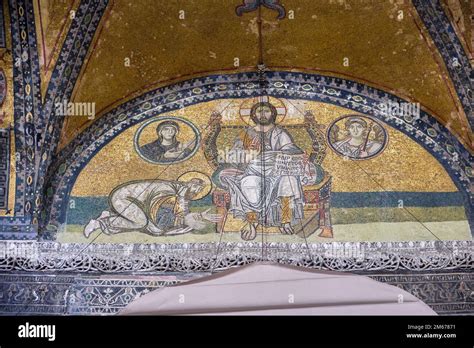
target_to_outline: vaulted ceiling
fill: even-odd
[[[275,11],[263,7],[263,52],[264,62],[270,70],[306,71],[347,78],[390,92],[408,100],[420,103],[423,108],[445,125],[468,147],[472,149],[472,132],[442,57],[410,0],[403,0],[320,0],[283,0],[288,17],[279,21]],[[138,1],[110,0],[94,39],[74,90],[72,102],[96,102],[96,119],[91,121],[85,117],[67,117],[62,131],[59,150],[98,118],[113,107],[154,88],[176,81],[217,72],[224,73],[254,70],[258,59],[257,12],[246,13],[239,17],[234,8],[241,4],[241,0],[182,0],[166,1],[142,0]],[[40,40],[39,48],[42,66],[42,83],[44,89],[79,1],[46,0],[36,7],[42,21],[37,24]],[[456,28],[469,57],[470,41],[469,0],[447,0],[442,3],[451,19],[457,21]],[[235,58],[239,58],[239,67],[234,66]]]

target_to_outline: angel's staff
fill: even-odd
[[[367,143],[368,145],[369,136],[372,130],[373,124],[372,122],[369,122],[368,130],[367,133],[364,143],[363,147],[362,152],[365,152],[366,151]]]

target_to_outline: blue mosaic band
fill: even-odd
[[[46,94],[45,103],[42,112],[43,123],[40,128],[43,129],[43,139],[41,140],[36,164],[38,181],[37,188],[38,192],[43,192],[44,184],[43,178],[54,154],[57,148],[64,118],[64,115],[56,115],[55,103],[62,103],[69,100],[90,46],[103,14],[108,4],[108,0],[94,0],[92,1],[82,1],[78,9],[65,40],[50,80]],[[39,211],[41,207],[37,207],[37,212]]]
[[[0,0],[0,48],[6,48],[6,36],[5,27],[4,10],[3,6],[4,6],[3,0]]]
[[[472,85],[472,81],[474,78],[473,70],[465,51],[456,33],[439,0],[413,0],[413,3],[419,15],[428,31],[443,59],[467,117],[472,130],[474,126],[473,96]]]
[[[0,129],[0,209],[8,209],[8,194],[9,188],[10,166],[10,128],[5,129]]]
[[[14,218],[4,217],[0,219],[0,238],[6,238],[13,237],[23,239],[32,239],[36,234],[36,227],[32,223],[32,219],[35,202],[35,168],[34,164],[37,147],[37,126],[41,117],[41,101],[39,63],[37,50],[33,4],[31,0],[9,0],[9,7],[11,22],[12,50],[14,63],[13,68],[14,85],[13,89],[14,97],[14,126],[16,157],[16,184]]]

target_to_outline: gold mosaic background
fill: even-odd
[[[395,191],[430,192],[453,192],[457,190],[448,175],[437,161],[425,150],[408,137],[385,125],[388,132],[389,142],[383,153],[373,159],[361,161],[347,161],[329,149],[322,167],[333,176],[333,191],[352,192]],[[134,149],[133,138],[141,124],[132,127],[120,134],[100,151],[81,172],[72,191],[72,196],[94,196],[107,195],[115,186],[131,180],[160,178],[165,179],[175,179],[181,174],[189,170],[197,170],[210,175],[212,170],[200,149],[192,158],[184,162],[168,166],[151,164],[141,159]],[[191,106],[174,113],[169,113],[159,116],[178,116],[191,120],[204,134],[209,117],[213,111],[226,109],[225,115],[238,115],[242,99],[213,101]],[[293,117],[287,116],[282,125],[302,123],[302,110],[311,110],[319,124],[328,125],[339,116],[354,113],[351,111],[334,105],[302,101],[285,102],[290,109],[294,104],[299,111],[294,111]],[[296,142],[304,145],[307,135],[303,128],[292,132]],[[224,124],[236,124],[242,121],[224,121]],[[219,137],[220,142],[226,141]]]
[[[272,70],[287,70],[308,71],[340,76],[380,88],[418,103],[456,133],[460,140],[472,148],[472,138],[465,115],[461,108],[441,57],[409,0],[283,0],[287,13],[293,11],[294,19],[276,20],[276,12],[263,8],[263,39],[265,64]],[[202,0],[168,1],[143,0],[131,2],[127,0],[113,0],[102,21],[102,30],[96,34],[94,48],[90,53],[76,87],[73,102],[96,102],[97,118],[114,106],[146,91],[171,82],[216,72],[225,73],[255,69],[258,54],[256,12],[236,16],[234,9],[242,0]],[[60,149],[93,122],[84,117],[68,117],[62,136]],[[240,58],[240,67],[234,67],[234,58]],[[343,58],[349,58],[349,66],[343,66]],[[185,18],[179,19],[179,10],[184,10]],[[125,58],[130,58],[130,66],[125,66]]]
[[[347,78],[391,92],[405,99],[421,103],[421,107],[449,128],[468,149],[473,149],[473,137],[441,57],[410,0],[282,0],[289,16],[281,21],[275,19],[276,13],[263,7],[263,30],[264,60],[270,70],[306,71]],[[72,101],[96,103],[97,119],[114,107],[149,90],[181,80],[213,73],[229,73],[254,70],[258,54],[256,11],[237,17],[234,11],[241,0],[130,1],[126,0],[111,0],[96,33],[73,94]],[[425,191],[457,191],[440,165],[427,153],[408,138],[389,129],[390,143],[383,155],[369,161],[344,163],[329,149],[324,168],[340,181],[334,184],[334,189],[344,191],[376,191],[381,189],[368,175],[387,189]],[[157,166],[141,161],[125,137],[133,137],[132,129],[110,144],[91,162],[78,179],[74,194],[88,195],[91,191],[86,184],[105,195],[114,184],[122,182],[114,169],[122,168],[123,181],[133,177],[156,177]],[[71,11],[77,10],[80,0],[33,0],[35,13],[43,97],[65,36],[72,21]],[[441,0],[443,5],[472,61],[472,45],[471,2],[467,0]],[[0,65],[5,71],[8,83],[7,97],[0,111],[7,115],[0,127],[6,127],[13,122],[12,67],[10,28],[8,5],[4,0],[5,27],[7,34],[7,49],[0,49]],[[62,148],[94,121],[75,116],[66,118],[58,150]],[[15,187],[15,157],[11,155],[9,206],[13,208]],[[320,122],[327,122],[341,114],[330,106],[318,105],[319,110],[325,110]],[[112,171],[111,180],[98,185],[90,185],[91,175],[95,170],[99,178]],[[182,112],[197,112],[186,116],[202,125],[199,108],[213,108],[203,104]],[[184,164],[203,166],[202,153]],[[359,174],[358,182],[351,180],[350,172]],[[239,58],[240,66],[234,67],[234,58]],[[342,65],[344,57],[349,59],[349,66]],[[182,9],[185,15],[184,19],[177,18]],[[124,64],[125,58],[130,58],[130,67]],[[409,162],[419,160],[411,169]],[[177,172],[182,167],[172,166]]]
[[[79,5],[80,0],[42,0],[40,1],[33,1],[36,21],[35,20],[38,48],[38,52],[41,74],[41,91],[44,98],[47,87],[55,64],[67,33]]]

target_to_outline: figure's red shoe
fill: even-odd
[[[324,226],[323,225],[321,233],[318,235],[319,237],[328,238],[333,238],[333,231],[332,227]]]

